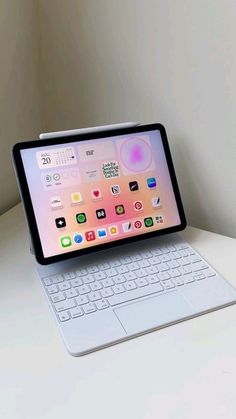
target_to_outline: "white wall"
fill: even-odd
[[[148,122],[161,121],[166,125],[170,141],[188,220],[190,224],[231,236],[236,234],[235,198],[236,182],[236,49],[236,0],[87,0],[53,1],[41,0],[41,43],[44,68],[46,127],[51,130],[129,120]]]
[[[15,204],[19,198],[16,182],[11,160],[11,149],[14,143],[20,140],[32,138],[41,129],[40,104],[40,95],[38,71],[38,60],[39,58],[37,25],[35,3],[30,0],[1,0],[0,5],[0,214]]]

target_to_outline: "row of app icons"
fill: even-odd
[[[63,248],[71,246],[73,243],[81,245],[85,241],[90,242],[96,240],[96,238],[100,239],[104,239],[110,236],[115,236],[119,234],[118,225],[113,225],[107,228],[109,229],[103,228],[98,228],[100,229],[86,231],[85,233],[75,233],[72,239],[69,235],[61,237],[60,240],[61,245]],[[124,233],[128,233],[133,230],[139,230],[144,227],[149,228],[154,225],[154,221],[152,217],[147,217],[142,220],[139,219],[132,222],[126,222],[122,224],[122,229]],[[159,215],[155,217],[156,224],[162,224],[164,221],[163,215]]]
[[[81,193],[79,192],[75,192],[71,194],[71,201],[72,205],[74,205],[79,204],[83,202],[83,198]],[[52,196],[50,202],[53,209],[61,208],[62,206],[62,202],[60,196]],[[100,188],[96,188],[91,190],[91,197],[95,200],[102,199],[102,193]],[[121,193],[121,189],[119,185],[117,184],[115,185],[111,185],[110,187],[110,191],[113,196],[119,195]],[[151,177],[153,178],[147,178],[147,185],[149,189],[155,189],[157,185],[157,183],[156,178]],[[133,181],[129,182],[129,188],[131,192],[135,192],[139,190],[139,185],[137,181]]]
[[[78,224],[82,224],[86,222],[87,218],[86,213],[82,212],[77,214],[76,215],[76,220]],[[55,219],[55,223],[57,228],[62,228],[66,227],[66,222],[65,217],[60,217]],[[100,208],[96,210],[96,215],[97,219],[105,219],[107,215],[106,216],[106,211],[104,208]],[[117,205],[113,208],[115,209],[115,213],[120,216],[125,214],[125,208],[123,204],[119,204],[121,205]],[[135,201],[133,202],[133,206],[134,210],[138,212],[143,210],[143,203],[140,199],[139,201]],[[152,204],[153,208],[160,208],[161,206],[161,202],[160,197],[153,197],[152,200]]]

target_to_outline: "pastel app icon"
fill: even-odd
[[[86,214],[84,213],[79,213],[77,214],[76,215],[76,219],[79,224],[85,223],[87,221],[86,216]]]
[[[143,210],[143,205],[142,201],[135,201],[133,204],[135,211],[139,211]]]
[[[120,186],[118,185],[111,185],[110,189],[113,196],[114,195],[119,195],[120,193]]]
[[[152,177],[150,178],[148,178],[147,181],[147,186],[151,189],[156,188],[157,185],[156,178]]]
[[[72,245],[72,242],[70,236],[64,236],[60,238],[61,246],[64,248],[68,247]]]
[[[80,192],[75,192],[71,194],[71,200],[72,204],[78,204],[82,202],[83,201],[82,196]]]
[[[118,234],[118,230],[117,226],[111,226],[110,225],[109,230],[110,235],[117,235]]]
[[[141,220],[135,220],[133,224],[135,229],[136,230],[140,229],[140,227],[141,229],[143,224]]]
[[[163,215],[158,215],[157,217],[156,215],[156,220],[157,224],[162,224],[164,221]]]
[[[62,208],[62,202],[60,196],[54,196],[50,198],[50,202],[51,206],[53,209]]]
[[[97,234],[98,238],[102,239],[106,237],[107,237],[107,231],[104,227],[104,229],[99,229],[97,230]]]
[[[119,204],[121,205],[117,205],[116,204],[115,209],[117,215],[121,215],[125,213],[125,209],[123,204]]]
[[[131,231],[132,231],[132,223],[130,222],[125,222],[127,223],[123,223],[122,226],[124,232],[127,233]]]
[[[152,200],[152,204],[153,208],[159,208],[161,206],[161,202],[160,197],[153,197]]]
[[[153,225],[153,221],[152,217],[146,217],[148,218],[144,218],[144,225],[147,227],[152,227]]]
[[[79,244],[83,243],[84,239],[82,234],[80,233],[76,233],[73,238],[75,243],[78,244]]]
[[[92,198],[95,199],[101,199],[102,197],[101,190],[98,188],[94,189],[92,189],[91,192]]]
[[[138,191],[139,189],[138,182],[136,181],[133,181],[129,182],[129,185],[130,191],[135,192],[133,191]]]

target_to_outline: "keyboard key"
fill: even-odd
[[[112,277],[117,275],[117,272],[115,268],[111,268],[107,270],[106,269],[106,274],[108,277]],[[119,269],[119,268],[120,267],[116,268]]]
[[[58,285],[60,290],[62,291],[69,290],[67,289],[71,288],[71,286],[69,282],[67,281],[65,281],[63,282]]]
[[[78,291],[80,295],[82,295],[90,292],[91,290],[90,286],[86,284],[83,285],[77,288]]]
[[[183,275],[188,274],[192,272],[191,267],[192,266],[180,266],[178,269],[181,274]]]
[[[116,284],[118,285],[114,285],[112,288],[112,289],[115,294],[119,294],[125,291],[125,289],[123,285],[121,284]]]
[[[149,266],[150,266],[150,265],[147,259],[144,259],[137,262],[137,263],[140,268],[145,268]]]
[[[113,278],[113,279],[116,284],[120,284],[125,282],[126,281],[124,277],[124,275],[117,275],[117,276]]]
[[[85,314],[89,314],[96,311],[96,308],[94,304],[93,303],[89,303],[85,305],[84,304],[83,309]]]
[[[178,259],[182,257],[182,256],[179,251],[174,251],[176,252],[172,252],[172,259]]]
[[[196,254],[189,256],[189,260],[193,263],[201,261],[201,258]]]
[[[147,266],[146,270],[148,274],[148,275],[152,275],[158,273],[159,271],[158,267],[156,266],[158,265],[153,265],[148,267]]]
[[[64,279],[62,275],[55,275],[51,277],[51,279],[53,283],[53,284],[57,284],[61,282],[63,282]]]
[[[162,253],[169,253],[169,249],[168,246],[163,246],[161,247]]]
[[[87,269],[83,268],[80,269],[76,271],[76,275],[79,277],[86,275],[87,275],[88,271],[87,273]]]
[[[102,298],[101,297],[101,296],[99,292],[97,291],[95,291],[90,293],[89,292],[88,297],[91,302],[96,301]]]
[[[48,294],[50,294],[50,295],[58,292],[58,286],[56,285],[50,285],[52,286],[48,286],[47,289]]]
[[[157,284],[153,284],[148,287],[144,287],[133,289],[135,290],[130,290],[129,292],[116,295],[114,295],[108,298],[108,301],[111,306],[113,306],[126,302],[134,300],[140,298],[144,296],[150,295],[163,291],[163,286],[159,283],[155,283]]]
[[[43,278],[44,285],[46,286],[50,286],[52,283],[52,281],[50,277],[46,277],[48,278]]]
[[[101,310],[109,307],[109,305],[105,299],[100,299],[102,300],[97,301],[95,304],[98,310]]]
[[[79,287],[77,286],[83,285],[83,281],[79,278],[78,277],[70,281],[71,286],[74,287]]]
[[[89,284],[93,282],[94,282],[94,276],[90,274],[91,275],[87,275],[83,277],[83,283],[85,284]]]
[[[65,291],[66,298],[72,298],[77,297],[78,294],[75,288],[71,288],[71,289]]]
[[[132,271],[131,272],[125,273],[124,276],[127,281],[136,279],[137,278],[136,274]]]
[[[110,265],[109,264],[105,262],[106,263],[100,263],[98,266],[99,270],[105,270],[110,268]]]
[[[116,268],[117,273],[120,274],[127,273],[129,271],[127,267],[128,266],[120,266]]]
[[[190,283],[195,281],[195,279],[193,275],[192,274],[188,274],[184,276],[183,279],[185,284]]]
[[[147,259],[151,257],[152,257],[152,255],[151,251],[145,251],[144,253],[143,251],[141,255],[143,259]]]
[[[121,257],[120,260],[122,264],[127,264],[133,261],[132,260],[129,256],[123,256],[125,257]]]
[[[129,291],[137,288],[137,287],[134,281],[130,281],[126,283],[125,282],[124,286],[127,291]]]
[[[173,279],[173,280],[176,285],[176,286],[180,286],[184,284],[184,282],[182,278],[183,277],[177,277]]]
[[[95,264],[94,266],[89,266],[87,269],[88,273],[91,273],[89,274],[93,273],[98,272],[99,269],[98,268]]]
[[[170,289],[175,287],[175,285],[173,281],[169,280],[166,280],[161,282],[164,287],[164,289]]]
[[[183,257],[185,258],[178,259],[178,261],[181,266],[185,266],[191,264],[191,259],[188,257]]]
[[[194,272],[206,269],[207,267],[208,269],[208,265],[203,261],[199,262],[197,262],[191,265],[192,269],[193,273]]]
[[[157,275],[151,275],[146,278],[149,283],[151,284],[156,283],[160,281]]]
[[[169,265],[168,267],[167,263],[160,263],[158,266],[159,271],[162,271],[160,272],[164,271],[169,270]]]
[[[142,259],[142,256],[139,254],[133,254],[135,255],[131,255],[131,258],[132,262],[135,262]]]
[[[119,260],[111,260],[110,262],[110,266],[113,268],[114,267],[120,266],[121,264]]]
[[[69,299],[71,300],[67,300],[56,303],[54,306],[57,312],[61,312],[62,311],[67,310],[76,306],[75,302],[73,301],[75,300]]]
[[[178,269],[172,269],[168,271],[168,272],[172,278],[175,278],[182,275],[180,273],[178,270]]]
[[[109,287],[115,284],[114,283],[114,282],[112,278],[107,278],[101,281],[101,282],[104,288],[105,287]]]
[[[148,281],[144,278],[139,278],[135,280],[136,285],[139,287],[143,287],[148,285]]]
[[[89,300],[87,296],[88,295],[80,295],[80,296],[75,298],[76,301],[79,306],[85,304],[89,302]]]
[[[133,262],[129,264],[127,264],[128,271],[129,270],[130,271],[134,271],[139,269],[139,267],[137,263],[133,263]]]
[[[56,303],[62,301],[66,299],[63,293],[62,292],[58,292],[58,293],[51,296],[51,299],[53,303]]]
[[[158,249],[153,249],[152,252],[153,255],[156,256],[162,255],[163,253],[159,247],[159,249],[157,248]]]
[[[165,255],[160,255],[159,258],[161,262],[169,262],[170,260],[170,259],[169,255],[163,254]]]
[[[100,271],[98,272],[93,275],[93,276],[95,280],[101,280],[106,278],[106,273],[104,271]]]
[[[149,259],[149,264],[154,265],[160,264],[160,260],[158,256],[153,256],[153,257]]]
[[[176,268],[178,268],[180,266],[177,260],[172,260],[168,262],[168,266],[173,269]]]
[[[187,242],[180,242],[175,244],[175,248],[178,250],[187,249],[189,246]]]
[[[58,317],[61,322],[62,322],[70,320],[70,317],[68,313],[66,312],[62,313],[58,313]]]
[[[71,318],[74,318],[82,316],[84,314],[82,309],[81,308],[77,306],[78,307],[75,307],[69,310],[69,311]]]
[[[96,291],[101,289],[102,287],[101,283],[98,281],[91,283],[90,287],[92,291]]]
[[[65,280],[70,280],[75,278],[76,276],[74,272],[68,272],[63,274]]]
[[[158,278],[163,281],[164,280],[170,279],[170,276],[168,272],[164,271],[165,272],[159,272],[158,274]]]
[[[205,275],[203,273],[199,273],[199,274],[193,276],[194,280],[200,280],[205,279]]]
[[[148,275],[147,271],[144,269],[138,269],[140,270],[136,271],[136,275],[139,279],[140,278],[144,277]]]
[[[106,298],[113,295],[113,292],[111,288],[105,288],[101,290],[102,297],[105,298]]]
[[[206,276],[207,277],[217,276],[216,275],[216,273],[209,268],[206,268],[208,269],[204,271],[204,273]]]

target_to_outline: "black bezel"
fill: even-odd
[[[162,124],[156,123],[154,124],[146,125],[129,128],[119,129],[94,133],[82,134],[43,140],[35,140],[18,143],[14,145],[12,152],[20,189],[31,237],[36,259],[40,264],[45,265],[75,257],[122,245],[139,241],[145,239],[183,230],[186,226],[186,220],[182,203],[175,173],[165,129]],[[178,210],[181,222],[179,225],[160,230],[149,232],[135,236],[97,245],[93,247],[73,251],[45,258],[43,254],[39,233],[34,212],[26,177],[20,151],[24,149],[63,144],[78,141],[110,137],[120,135],[150,131],[156,130],[160,131],[169,171]]]

